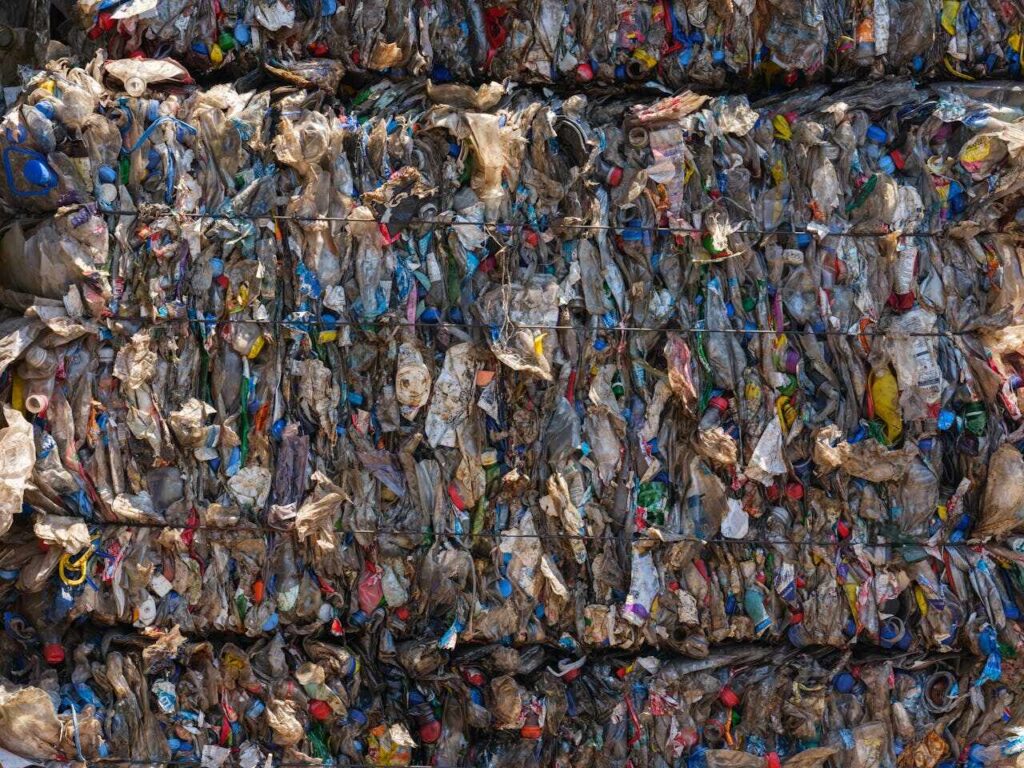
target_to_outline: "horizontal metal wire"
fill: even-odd
[[[807,539],[796,541],[788,539],[772,539],[767,537],[730,539],[720,538],[706,539],[694,536],[677,535],[665,531],[665,543],[686,542],[704,545],[813,546],[838,547],[855,545],[873,547],[927,547],[972,548],[984,547],[985,543],[968,541],[954,542],[937,541],[932,538],[924,539],[905,539],[898,541],[867,541],[851,539]],[[381,528],[377,529],[342,529],[332,531],[339,534],[394,536],[472,537],[521,539],[602,541],[614,537],[585,534],[559,533],[531,533],[492,531],[441,532],[431,529],[406,529]],[[170,529],[190,531],[210,531],[226,533],[252,533],[264,531],[287,533],[293,529],[276,527],[266,523],[254,521],[228,526],[201,524],[129,521],[82,520],[86,525],[108,528],[120,527]]]

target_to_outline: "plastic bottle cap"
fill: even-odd
[[[879,168],[888,175],[892,175],[896,170],[895,164],[889,155],[884,155],[879,160]]]
[[[888,135],[884,128],[875,124],[871,124],[867,131],[867,138],[871,141],[877,143],[883,143],[888,139]]]
[[[329,705],[324,701],[315,699],[310,701],[309,706],[309,711],[312,718],[318,721],[323,722],[327,721],[332,715],[332,711]]]
[[[719,698],[723,705],[729,708],[734,708],[738,706],[740,701],[738,696],[731,688],[727,686],[720,691]]]
[[[53,187],[56,183],[56,178],[53,172],[44,161],[36,158],[31,158],[25,163],[23,171],[25,179],[34,186],[45,188]]]
[[[522,727],[520,732],[523,739],[537,740],[541,738],[543,731],[539,725],[527,725]]]
[[[856,684],[855,678],[849,673],[843,672],[835,677],[833,684],[836,691],[840,693],[851,693]]]
[[[146,81],[141,78],[136,76],[132,76],[125,80],[124,85],[125,90],[128,95],[136,98],[142,96],[146,89]]]
[[[594,77],[594,73],[593,68],[589,62],[585,62],[578,65],[576,72],[579,79],[585,82],[591,81]]]
[[[441,724],[435,719],[425,723],[419,727],[419,734],[421,739],[424,743],[431,744],[436,742],[440,738],[441,732]]]
[[[613,165],[607,176],[607,182],[609,186],[616,187],[620,185],[623,175],[623,170],[619,167]]]
[[[107,204],[113,203],[117,198],[118,193],[115,185],[110,183],[100,184],[97,196],[100,201]]]
[[[46,643],[43,649],[43,656],[47,663],[51,665],[57,665],[63,662],[65,658],[65,652],[63,646],[58,643]]]

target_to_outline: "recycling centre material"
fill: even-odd
[[[554,3],[79,0],[89,53],[21,67],[0,130],[0,765],[230,768],[783,768],[1007,768],[1024,764],[1024,86],[1018,83],[1024,7],[971,1]]]

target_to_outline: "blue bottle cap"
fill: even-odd
[[[53,120],[56,114],[55,105],[49,101],[41,101],[35,105],[35,108],[49,120]]]
[[[264,631],[273,631],[278,627],[279,623],[279,615],[275,612],[269,616],[263,624],[261,628]]]
[[[112,184],[117,181],[117,173],[110,165],[101,165],[98,172],[98,177],[101,183]]]
[[[812,241],[811,235],[805,232],[799,232],[796,237],[797,247],[802,248],[807,247]]]
[[[955,414],[951,411],[947,409],[944,409],[940,411],[937,421],[937,426],[939,430],[944,431],[949,430],[953,425],[955,421]]]
[[[368,721],[367,717],[361,710],[355,709],[350,709],[348,713],[349,719],[354,723],[361,726],[366,725]]]
[[[499,594],[505,599],[511,598],[512,592],[512,584],[506,579],[503,578],[498,580],[497,587]]]
[[[272,438],[279,441],[287,424],[286,419],[282,418],[274,422],[271,428],[271,434]]]
[[[45,161],[35,158],[31,158],[24,165],[23,173],[26,180],[32,185],[43,188],[51,188],[56,186],[57,180],[55,174],[49,167]]]
[[[876,143],[883,143],[888,140],[888,135],[884,128],[876,124],[871,124],[867,131],[867,139]]]
[[[835,690],[840,693],[851,693],[856,685],[856,679],[849,672],[843,672],[835,677],[833,683]]]
[[[437,309],[432,307],[427,307],[421,314],[419,318],[420,322],[435,324],[439,322],[441,316]]]
[[[235,25],[233,32],[233,36],[238,44],[243,46],[248,45],[251,41],[251,33],[248,25],[242,22],[240,22]]]
[[[884,155],[878,160],[879,168],[888,175],[892,175],[896,170],[895,164],[889,155]]]
[[[414,690],[409,692],[408,699],[410,705],[415,706],[424,703],[425,700],[422,695],[417,691]]]

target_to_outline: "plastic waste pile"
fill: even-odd
[[[82,69],[60,60],[31,77],[0,130],[7,226],[0,237],[0,609],[0,749],[34,760],[240,766],[333,764],[340,766],[836,766],[1011,766],[1018,760],[1024,571],[1023,278],[1019,248],[1024,96],[1013,84],[817,85],[762,100],[681,92],[668,98],[560,94],[502,82],[381,81],[354,91],[332,58],[269,62],[234,81],[201,87],[176,60],[100,56]]]
[[[673,89],[692,83],[720,88],[742,82],[789,87],[822,80],[848,80],[889,75],[968,80],[1020,75],[1024,41],[1024,10],[1019,3],[949,0],[874,0],[870,2],[837,2],[833,0],[693,0],[537,2],[461,0],[423,3],[408,0],[347,2],[327,0],[77,0],[78,21],[91,39],[106,46],[114,56],[178,56],[193,72],[246,67],[268,55],[284,58],[329,57],[340,61],[347,72],[372,76],[431,78],[438,82],[506,79],[589,87],[595,84],[661,83]]]

